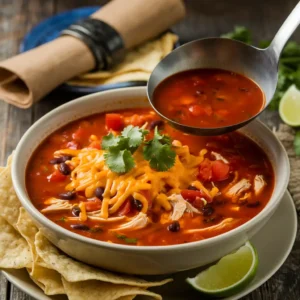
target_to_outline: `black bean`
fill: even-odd
[[[198,190],[197,188],[193,186],[189,186],[188,189],[189,190],[199,191]]]
[[[79,217],[80,213],[81,213],[81,209],[77,206],[74,206],[72,209],[72,213],[75,217]]]
[[[209,216],[213,214],[214,212],[214,208],[211,206],[207,205],[203,207],[202,210],[204,216]]]
[[[74,191],[69,191],[65,193],[62,193],[58,195],[60,199],[67,200],[72,200],[76,198],[76,192]]]
[[[69,165],[68,165],[65,163],[61,163],[59,166],[59,171],[64,175],[69,175],[71,173],[71,169],[70,169]]]
[[[143,206],[142,202],[138,200],[133,198],[132,201],[133,206],[139,211],[141,211],[143,207]]]
[[[72,159],[72,156],[68,155],[65,155],[60,157],[54,158],[48,162],[51,164],[59,164]]]
[[[70,226],[72,227],[70,228],[78,230],[89,231],[90,229],[87,225],[81,224],[74,224]]]
[[[259,203],[261,202],[257,201],[253,203],[248,203],[246,206],[250,208],[254,208],[259,206],[261,204]]]
[[[149,127],[150,129],[151,130],[152,130],[156,127],[160,128],[158,129],[163,128],[164,124],[164,121],[162,120],[156,120],[151,122]]]
[[[175,221],[169,225],[167,226],[169,227],[167,227],[169,231],[173,232],[177,232],[180,231],[180,225],[178,221]]]
[[[103,198],[104,188],[100,187],[97,187],[95,190],[95,195],[98,199],[103,200]]]

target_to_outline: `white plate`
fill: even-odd
[[[256,247],[260,261],[257,274],[254,280],[242,291],[238,294],[232,297],[225,299],[230,300],[239,299],[257,288],[269,279],[283,264],[290,252],[295,241],[297,228],[297,214],[290,194],[286,192],[276,211],[269,221],[251,240],[252,244]],[[174,282],[159,288],[151,289],[162,295],[164,300],[194,300],[199,299],[199,294],[195,291],[185,282],[185,278],[194,276],[201,270],[196,269],[179,273],[173,275]],[[11,270],[3,272],[9,281],[28,294],[38,300],[67,300],[66,296],[46,296],[30,279],[26,271],[23,269],[21,270]],[[143,300],[150,299],[146,297],[138,297],[137,299]],[[151,276],[152,279],[161,277]],[[184,257],[180,257],[177,259],[184,259]]]

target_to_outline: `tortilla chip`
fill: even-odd
[[[70,84],[74,86],[91,86],[107,84],[122,82],[133,81],[148,81],[149,77],[150,77],[151,73],[142,71],[132,71],[132,72],[115,75],[111,77],[103,79],[99,79],[95,78],[91,79],[75,79],[68,82],[68,84]]]
[[[36,265],[33,269],[27,269],[28,272],[32,280],[43,290],[46,295],[50,295],[65,294],[65,290],[62,281],[61,275],[57,272],[55,270],[47,269],[49,268],[40,267]]]
[[[4,218],[7,222],[16,228],[16,224],[18,220],[19,214],[19,208],[22,206],[14,190],[11,177],[11,166],[12,154],[8,159],[6,168],[0,172],[0,205],[1,209],[0,212],[0,216]]]
[[[115,66],[109,71],[100,71],[84,74],[75,78],[68,82],[70,85],[89,86],[113,83],[119,82],[140,80],[147,81],[151,73],[156,66],[167,54],[171,52],[174,47],[174,45],[178,39],[177,35],[171,33],[167,33],[156,39],[143,44],[127,52],[122,62]]]
[[[124,284],[134,286],[143,287],[147,287],[160,286],[173,280],[171,279],[167,279],[157,282],[149,282],[142,279],[124,275],[119,275],[103,270],[95,268],[74,260],[62,253],[54,246],[39,232],[36,236],[35,243],[36,249],[39,256],[50,266],[58,272],[69,282],[77,282],[91,280],[98,280],[110,283],[119,284]]]
[[[67,295],[69,300],[83,300],[81,299],[90,300],[118,300],[122,297],[129,296],[142,295],[146,295],[151,297],[155,299],[161,300],[163,298],[159,295],[141,288],[125,285],[117,285],[109,283],[100,282],[95,280],[90,280],[88,281],[71,283],[67,281],[63,278],[63,282],[65,289]]]
[[[127,296],[121,297],[117,300],[132,300],[137,296],[135,295],[131,296]]]
[[[27,243],[21,235],[7,222],[4,218],[0,217],[0,268],[9,268],[18,269],[27,267],[31,267],[32,263],[31,253],[29,247]]]

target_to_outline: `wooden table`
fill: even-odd
[[[173,28],[180,36],[181,41],[185,42],[193,39],[210,36],[216,36],[229,31],[236,25],[244,25],[252,30],[255,42],[261,39],[271,39],[285,18],[299,0],[243,0],[187,0],[188,15],[184,21]],[[76,0],[66,0],[62,1],[56,0],[0,0],[0,60],[4,59],[17,53],[19,45],[26,32],[43,19],[59,12],[84,5],[102,5],[105,1],[88,0],[84,1]],[[0,161],[3,166],[7,157],[16,146],[20,138],[29,127],[33,123],[50,110],[70,99],[70,97],[56,92],[48,96],[41,102],[29,109],[22,110],[0,101]],[[276,274],[262,286],[249,295],[242,299],[249,300],[271,299],[300,300],[300,231],[298,227],[297,240],[288,259]],[[12,285],[0,273],[0,300],[9,300],[33,299]],[[277,114],[265,111],[261,118],[271,127],[278,125],[280,121]],[[300,42],[300,28],[295,34],[294,39]]]

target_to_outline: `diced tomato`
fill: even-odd
[[[101,149],[100,144],[100,142],[98,141],[94,141],[92,142],[91,142],[89,146],[88,147],[88,148],[92,148],[100,150]]]
[[[196,198],[193,202],[192,204],[195,208],[200,209],[202,209],[204,207],[204,203],[202,199],[201,201],[201,198],[197,197]],[[211,201],[206,201],[209,202]]]
[[[57,170],[56,169],[53,173],[48,176],[47,177],[48,181],[51,182],[61,182],[65,180],[67,176],[64,175]]]
[[[217,160],[212,162],[212,180],[215,181],[222,181],[227,179],[229,175],[230,168],[229,165],[219,160]]]
[[[122,205],[119,210],[118,215],[121,216],[128,215],[126,214],[130,213],[131,209],[131,202],[128,198]]]
[[[202,162],[199,167],[199,172],[198,176],[199,180],[204,181],[210,181],[212,177],[212,163],[209,159],[205,158]]]
[[[85,207],[87,212],[91,212],[93,211],[100,210],[102,205],[102,202],[98,199],[94,199],[96,200],[93,200],[85,202]]]
[[[105,121],[107,129],[111,129],[117,131],[121,131],[124,127],[124,122],[121,114],[111,113],[107,113],[105,117]]]
[[[87,132],[87,130],[84,130],[86,129],[79,127],[81,128],[79,128],[72,134],[72,138],[76,141],[80,141],[86,136]]]
[[[211,197],[204,192],[200,190],[190,190],[186,189],[188,190],[182,190],[181,193],[182,197],[186,200],[192,203],[198,198],[203,198],[208,201],[206,202],[210,202],[212,201]]]

